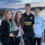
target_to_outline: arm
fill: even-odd
[[[12,31],[16,31],[16,27],[15,29],[16,25],[15,22],[12,22]]]
[[[21,31],[22,31],[22,34],[24,34],[23,28]]]
[[[33,30],[35,34],[35,27],[33,23]]]
[[[44,20],[42,18],[42,27],[41,28],[43,33],[44,29]]]
[[[4,31],[4,30],[6,26],[6,21],[2,21],[0,28],[1,35],[2,34],[6,36],[9,36],[9,34]]]
[[[33,30],[35,34],[35,30],[34,21],[34,16],[33,19]]]

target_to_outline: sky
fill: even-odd
[[[20,8],[24,8],[26,3],[30,3],[31,5],[31,7],[45,7],[45,0],[0,0],[0,8],[12,8],[16,9]]]

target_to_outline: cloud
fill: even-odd
[[[3,2],[7,4],[10,3],[17,3],[22,1],[19,0],[0,0],[0,2],[5,1]]]
[[[23,8],[26,3],[30,3],[33,7],[34,4],[35,7],[38,3],[38,5],[43,2],[45,1],[37,0],[0,0],[0,8]]]
[[[12,3],[19,3],[23,1],[17,0],[0,0],[0,3],[2,6],[4,5],[8,5]],[[1,4],[1,2],[2,2],[2,3]],[[2,4],[3,4],[3,5],[2,5]]]
[[[1,7],[4,8],[2,7],[7,8],[14,6],[15,5],[16,7],[17,3],[23,2],[20,0],[0,0],[0,9]]]

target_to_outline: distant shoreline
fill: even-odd
[[[7,9],[16,10],[24,10],[24,8],[15,9],[9,8],[0,8],[0,14],[3,15],[5,10]],[[38,7],[40,10],[45,9],[45,7],[41,8],[43,7]],[[37,7],[33,7],[32,9],[31,7],[31,11],[35,11],[33,10]]]

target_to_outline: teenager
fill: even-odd
[[[40,43],[42,35],[42,33],[44,29],[44,22],[43,18],[39,15],[40,11],[39,8],[36,8],[34,12],[35,14],[35,32],[34,41],[34,45],[36,45],[36,40],[38,44],[38,45],[42,45]]]
[[[11,29],[12,23],[11,25],[13,14],[13,12],[9,9],[5,10],[5,11],[3,19],[1,23],[0,29],[1,35],[1,39],[2,45],[10,45],[9,40],[10,42],[10,37],[14,37],[15,35],[14,36],[12,32],[11,34]],[[11,23],[10,21],[11,18]]]
[[[26,44],[27,45],[33,45],[33,41],[34,33],[35,32],[34,29],[34,15],[30,12],[31,8],[31,6],[28,2],[25,6],[25,8],[26,12],[23,14],[24,18],[24,22],[25,20],[24,25],[24,29],[23,27],[24,33],[24,40]]]
[[[17,11],[15,16],[14,19],[13,26],[12,27],[12,31],[17,31],[18,30],[19,31],[17,36],[13,38],[13,45],[19,45],[20,41],[20,36],[21,38],[22,34],[24,34],[23,30],[22,30],[24,25],[24,21],[22,13],[19,11]]]

